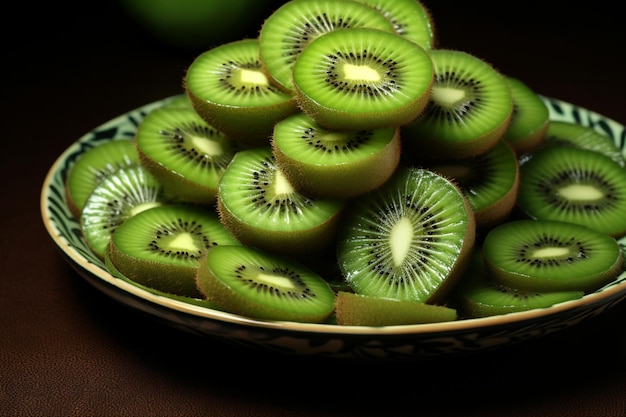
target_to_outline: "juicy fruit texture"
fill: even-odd
[[[237,150],[232,141],[221,132],[209,125],[191,108],[171,106],[153,110],[140,122],[135,135],[135,141],[142,165],[158,178],[168,192],[188,202],[210,204],[215,203],[218,184],[222,174]]]
[[[299,55],[310,42],[323,34],[337,29],[350,28],[369,27],[391,32],[395,29],[386,18],[375,10],[358,2],[350,1],[322,0],[294,0],[286,2],[265,19],[260,30],[259,37],[260,57],[269,76],[285,91],[292,92],[294,88],[291,73],[295,62]]]
[[[171,204],[154,207],[141,212],[130,218],[118,227],[111,237],[108,250],[110,261],[122,275],[145,286],[176,295],[198,298],[202,297],[195,284],[195,276],[199,261],[210,249],[222,244],[235,245],[240,244],[223,226],[219,221],[216,213],[205,207],[185,204]]]
[[[224,173],[218,191],[218,208],[220,219],[227,229],[244,244],[265,249],[274,252],[295,255],[310,254],[321,251],[333,243],[338,220],[343,204],[342,200],[332,199],[313,199],[303,195],[295,189],[275,163],[270,146],[244,150],[237,153]]]
[[[295,188],[307,196],[347,199],[375,189],[388,180],[398,167],[401,151],[399,128],[351,131],[340,131],[325,129],[305,113],[298,113],[284,119],[276,124],[272,140],[272,151],[278,166]]]
[[[428,53],[418,45],[392,33],[369,28],[338,29],[322,35],[313,40],[300,54],[294,65],[293,78],[296,98],[300,107],[321,125],[330,129],[355,130],[395,127],[411,122],[419,116],[428,102],[433,81],[433,65]]]
[[[430,99],[424,111],[417,120],[405,127],[403,137],[405,141],[416,142],[415,146],[422,152],[434,158],[463,158],[470,157],[483,153],[496,144],[503,136],[509,125],[513,107],[513,102],[510,89],[506,80],[492,65],[482,59],[463,51],[456,50],[436,49],[430,52],[435,71],[434,82]]]
[[[303,322],[324,322],[334,310],[335,294],[326,281],[307,267],[291,259],[250,247],[225,245],[212,248],[200,262],[196,278],[198,288],[207,298],[228,311],[250,317],[268,320],[287,320]]]
[[[436,303],[447,295],[464,269],[475,240],[475,225],[473,213],[464,195],[454,184],[442,176],[426,169],[416,168],[400,168],[390,181],[371,193],[354,199],[346,209],[338,239],[337,259],[346,280],[355,293],[372,296]]]
[[[616,240],[604,233],[577,224],[548,220],[518,220],[508,222],[498,226],[489,232],[483,241],[483,253],[487,272],[493,281],[509,287],[530,291],[546,292],[553,291],[593,291],[612,280],[622,271],[622,252]]]
[[[293,96],[280,90],[267,76],[259,59],[259,39],[243,39],[214,47],[202,53],[194,59],[188,68],[184,80],[184,86],[193,107],[206,122],[246,146],[256,146],[266,144],[276,122],[298,110]]]
[[[518,197],[518,206],[529,218],[565,221],[587,226],[615,237],[620,237],[626,234],[626,170],[607,156],[590,150],[567,146],[549,146],[534,152],[532,157],[520,167],[521,180]]]

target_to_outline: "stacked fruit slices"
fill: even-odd
[[[125,141],[126,164],[110,163],[106,181],[90,182],[95,209],[74,209],[89,242],[96,233],[98,253],[114,275],[164,294],[259,319],[338,323],[342,325],[386,325],[446,321],[538,308],[581,297],[609,282],[623,271],[622,253],[616,239],[625,235],[626,173],[621,154],[612,142],[602,139],[547,140],[553,136],[574,137],[568,129],[552,132],[547,108],[537,94],[520,80],[502,74],[486,61],[463,51],[437,48],[432,17],[419,1],[407,0],[388,3],[372,0],[289,0],[262,23],[258,38],[238,40],[206,50],[190,64],[184,78],[185,96],[149,113],[140,124],[132,141]],[[135,178],[111,207],[124,207],[124,215],[110,221],[100,188],[120,181],[118,177]],[[109,159],[96,148],[82,159]],[[79,174],[69,172],[68,196],[73,195],[72,183]],[[135,193],[136,189],[155,189],[152,193]],[[602,147],[592,147],[588,142],[602,142]]]

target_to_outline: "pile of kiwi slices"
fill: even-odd
[[[260,23],[258,37],[233,41],[206,50],[190,63],[183,78],[184,94],[145,115],[131,140],[114,140],[86,152],[68,175],[67,200],[92,245],[114,276],[163,295],[257,319],[324,323],[342,326],[380,326],[461,320],[546,307],[581,297],[611,282],[625,270],[619,241],[626,233],[626,170],[623,155],[612,140],[588,127],[551,121],[544,100],[521,80],[499,72],[491,63],[468,52],[438,47],[433,16],[418,0],[290,0]]]

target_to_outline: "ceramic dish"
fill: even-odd
[[[390,360],[421,359],[445,355],[465,354],[531,339],[566,328],[601,313],[626,298],[626,273],[622,273],[614,282],[580,299],[559,304],[548,308],[491,317],[442,323],[379,327],[359,327],[304,323],[260,321],[164,297],[114,277],[108,273],[101,261],[91,253],[81,235],[79,225],[68,208],[64,193],[64,183],[69,169],[79,156],[88,149],[114,137],[132,137],[137,125],[148,112],[178,97],[169,98],[149,104],[115,118],[83,136],[58,157],[45,179],[41,194],[41,212],[44,224],[61,253],[80,275],[99,290],[118,301],[165,323],[196,334],[250,347],[292,354],[313,355],[336,358],[370,358]],[[613,138],[626,155],[625,127],[596,113],[559,100],[543,97],[549,108],[552,120],[570,121],[593,127]],[[620,241],[621,247],[626,247],[626,237]]]

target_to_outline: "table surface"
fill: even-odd
[[[59,154],[84,133],[118,115],[142,105],[181,92],[183,71],[202,48],[177,48],[154,39],[128,18],[114,2],[84,10],[57,8],[18,11],[17,29],[3,25],[5,45],[14,44],[2,53],[4,75],[2,176],[7,196],[2,205],[2,249],[5,275],[0,281],[0,415],[21,416],[145,415],[294,416],[341,415],[514,416],[623,417],[626,413],[626,303],[622,303],[596,317],[556,333],[487,353],[477,353],[466,357],[402,363],[351,363],[281,355],[231,346],[169,328],[110,299],[87,283],[64,261],[44,229],[39,210],[39,192],[47,170]],[[434,16],[440,46],[469,51],[491,62],[502,72],[522,79],[539,93],[574,103],[626,124],[623,42],[626,38],[619,19],[607,2],[599,1],[568,10],[567,2],[524,2],[524,7],[491,10],[491,4],[458,5],[424,0]],[[241,28],[240,36],[256,36],[256,28]]]

